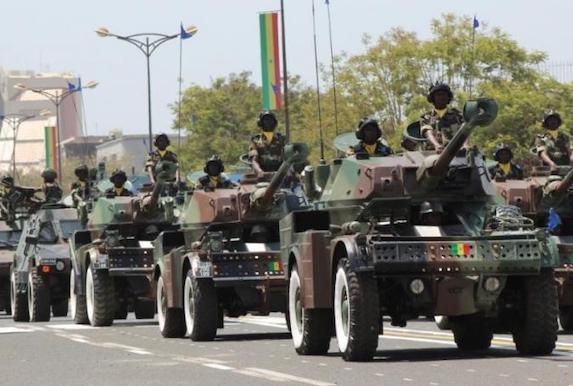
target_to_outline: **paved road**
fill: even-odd
[[[328,356],[302,357],[295,353],[281,315],[276,314],[269,317],[248,317],[226,321],[225,328],[215,342],[194,343],[187,339],[165,339],[161,337],[155,321],[125,320],[105,329],[74,325],[68,318],[56,318],[49,323],[13,323],[9,317],[0,316],[0,385],[221,385],[230,384],[234,386],[286,384],[301,385],[481,385],[573,385],[573,335],[560,335],[557,352],[547,357],[521,357],[515,352],[510,336],[497,335],[492,349],[480,355],[469,355],[458,352],[450,334],[437,330],[431,322],[423,321],[410,322],[407,329],[386,328],[386,335],[380,339],[379,351],[374,361],[369,363],[346,363],[336,353],[335,341],[331,341],[331,352]]]

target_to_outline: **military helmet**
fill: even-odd
[[[14,184],[14,179],[13,177],[9,175],[6,175],[2,177],[0,181],[0,184],[5,187],[12,187]]]
[[[57,173],[54,169],[50,168],[47,168],[41,173],[41,177],[49,182],[53,182],[57,177]]]
[[[452,91],[449,85],[445,83],[441,82],[436,82],[430,86],[429,91],[427,95],[427,100],[429,103],[433,103],[433,96],[436,92],[440,91],[444,91],[448,93],[449,99],[448,103],[449,103],[453,100],[454,96]]]
[[[278,120],[276,116],[273,112],[269,111],[264,111],[260,113],[257,121],[257,125],[259,128],[263,128],[263,120],[265,117],[269,117],[273,119],[276,127],[277,124],[278,126]]]
[[[156,147],[159,139],[163,139],[167,142],[167,146],[171,145],[170,144],[170,141],[168,135],[164,133],[163,133],[156,135],[154,139],[154,144]]]
[[[499,162],[499,153],[504,150],[508,151],[510,154],[510,158],[511,160],[513,158],[513,154],[512,150],[511,145],[510,145],[506,143],[499,143],[496,148],[496,149],[493,154],[493,158],[494,160]]]
[[[361,120],[358,124],[357,128],[355,132],[356,138],[362,141],[364,140],[364,131],[366,127],[371,126],[375,127],[377,130],[377,137],[381,137],[382,135],[382,131],[379,125],[379,122],[375,119],[367,117],[365,117],[361,119]]]
[[[443,209],[441,204],[439,203],[432,203],[428,201],[425,201],[421,203],[420,208],[420,215],[434,213],[443,213]]]
[[[74,173],[77,178],[82,179],[87,179],[89,176],[90,172],[88,166],[84,164],[82,164],[74,169]]]
[[[207,161],[204,168],[204,172],[208,174],[208,166],[212,164],[216,164],[219,168],[219,173],[222,173],[224,170],[224,165],[222,161],[219,157],[218,155],[212,155]]]
[[[560,127],[562,123],[562,119],[559,113],[554,110],[549,110],[544,113],[544,114],[542,122],[542,126],[545,127],[546,123],[546,122],[549,118],[553,117],[557,119],[559,123],[559,125]]]
[[[113,171],[109,179],[110,181],[110,182],[114,183],[118,178],[122,180],[124,184],[127,180],[127,176],[126,174],[123,170],[117,169]]]

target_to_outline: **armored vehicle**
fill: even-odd
[[[174,200],[171,196],[177,165],[169,162],[162,162],[157,165],[158,171],[158,180],[151,192],[140,191],[137,197],[127,197],[111,195],[103,195],[93,198],[86,229],[75,233],[71,245],[73,267],[70,277],[70,292],[71,312],[75,322],[79,324],[89,323],[94,326],[110,326],[114,319],[125,319],[129,311],[133,310],[137,319],[153,318],[155,314],[155,292],[152,286],[154,239],[163,231],[175,229]]]
[[[532,219],[537,227],[547,227],[557,245],[560,259],[560,266],[554,270],[558,285],[559,301],[559,318],[562,328],[566,331],[573,331],[573,277],[571,271],[573,267],[573,167],[561,167],[553,173],[544,168],[535,168],[531,177],[524,180],[503,180],[499,179],[494,182],[498,190],[499,195],[508,203],[519,207],[524,215]]]
[[[10,301],[10,272],[14,254],[15,251],[22,232],[20,226],[16,224],[9,225],[4,221],[0,220],[0,310],[5,311],[7,315],[11,315],[12,311]]]
[[[11,305],[14,321],[50,321],[50,313],[55,317],[67,316],[68,310],[70,261],[68,241],[76,230],[81,229],[81,225],[77,215],[77,211],[62,204],[44,204],[36,213],[32,214],[23,227],[22,234],[13,258],[13,262],[10,276],[11,290]]]
[[[278,171],[259,178],[252,174],[245,174],[237,187],[224,189],[197,189],[187,194],[180,215],[181,230],[174,232],[164,232],[157,241],[156,248],[160,253],[156,262],[155,277],[157,284],[157,305],[160,331],[164,337],[181,337],[187,332],[192,340],[199,341],[214,340],[218,328],[224,328],[224,316],[237,317],[253,312],[263,315],[273,312],[284,312],[286,308],[286,282],[279,249],[279,220],[292,210],[301,208],[303,200],[289,189],[281,188],[291,166],[307,157],[308,149],[304,144],[292,144],[285,147],[285,159]]]
[[[457,346],[464,351],[490,348],[494,330],[512,332],[518,351],[524,354],[548,354],[554,349],[557,333],[557,302],[553,268],[557,262],[555,246],[540,232],[535,232],[528,219],[522,217],[517,208],[497,204],[496,192],[487,175],[483,157],[476,149],[463,149],[472,129],[490,124],[497,115],[497,104],[488,98],[467,102],[464,110],[465,122],[441,154],[419,151],[384,157],[371,157],[362,154],[334,161],[306,171],[307,193],[318,197],[311,210],[292,212],[280,222],[282,260],[289,279],[289,306],[291,333],[296,351],[300,354],[325,354],[328,350],[333,326],[339,348],[345,361],[370,360],[376,352],[379,333],[383,333],[382,317],[388,315],[393,326],[405,326],[408,320],[423,315],[444,315],[449,316]]]

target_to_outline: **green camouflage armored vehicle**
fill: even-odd
[[[21,226],[14,223],[10,226],[4,221],[0,219],[0,311],[5,311],[7,315],[11,315],[12,312],[10,300],[10,272],[16,248],[22,232],[21,230]]]
[[[27,322],[49,321],[51,313],[54,317],[67,316],[68,310],[69,286],[70,269],[71,265],[68,242],[75,231],[82,228],[75,209],[61,204],[44,204],[36,213],[32,214],[23,227],[22,234],[13,258],[13,262],[10,276],[11,290],[11,305],[14,321]]]
[[[511,332],[519,352],[525,354],[548,354],[554,349],[557,336],[557,302],[553,268],[556,264],[556,249],[543,232],[536,232],[527,218],[522,217],[517,208],[498,204],[495,189],[489,180],[482,155],[475,149],[462,149],[472,130],[490,124],[497,115],[497,105],[493,100],[481,99],[467,103],[464,112],[466,122],[439,155],[432,152],[414,151],[387,157],[371,157],[362,154],[334,161],[306,171],[307,194],[318,197],[311,210],[292,212],[280,222],[282,260],[289,279],[289,306],[291,333],[298,354],[323,354],[328,351],[333,327],[343,359],[351,361],[370,360],[376,353],[383,316],[389,316],[393,326],[405,326],[408,320],[424,315],[447,315],[451,322],[456,344],[462,351],[490,348],[494,330]],[[433,207],[433,215],[427,216],[427,206]]]
[[[160,331],[164,337],[181,337],[187,332],[192,340],[201,341],[214,340],[218,328],[223,328],[223,316],[238,317],[253,311],[263,316],[271,312],[286,312],[286,282],[279,249],[279,220],[291,211],[300,208],[304,201],[291,190],[280,187],[292,164],[307,158],[308,148],[303,144],[293,144],[285,146],[285,159],[278,171],[258,178],[253,174],[245,174],[237,187],[211,190],[197,189],[188,193],[182,206],[180,220],[181,230],[174,232],[164,232],[157,241],[156,250],[160,252],[157,256],[155,275],[157,283],[157,305]]]
[[[103,194],[93,199],[92,209],[88,216],[87,229],[76,233],[71,242],[73,268],[70,278],[70,296],[72,317],[77,324],[89,323],[94,326],[110,326],[114,319],[125,319],[129,311],[133,310],[137,319],[153,318],[155,314],[155,293],[152,280],[153,266],[154,240],[161,232],[175,229],[173,186],[177,165],[169,162],[162,162],[157,165],[158,180],[151,192],[140,192],[137,197],[127,197]]]
[[[532,219],[537,227],[542,228],[547,227],[558,248],[560,261],[560,266],[554,270],[558,285],[559,297],[559,318],[562,328],[566,331],[573,331],[573,190],[573,168],[565,166],[561,168],[553,174],[548,170],[537,168],[533,171],[533,176],[524,180],[498,180],[494,182],[498,190],[499,195],[509,204],[518,206],[524,215]]]

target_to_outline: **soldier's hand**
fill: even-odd
[[[441,154],[443,152],[444,148],[444,146],[440,144],[436,144],[435,146],[435,150],[437,154]]]

